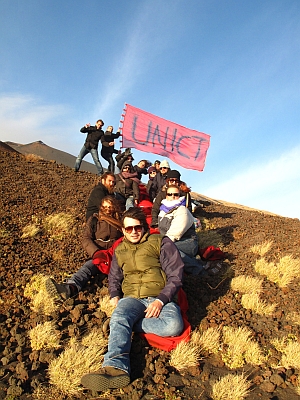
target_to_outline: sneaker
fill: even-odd
[[[50,278],[45,281],[46,290],[50,297],[54,298],[55,299],[59,298],[63,300],[68,300],[71,296],[71,290],[70,285],[66,284],[57,284],[54,279]]]
[[[84,375],[81,379],[81,384],[85,387],[89,389],[94,392],[98,392],[100,391],[104,392],[110,389],[114,389],[123,387],[127,386],[130,382],[130,378],[129,374],[122,370],[112,367],[104,367],[98,371],[94,372]]]

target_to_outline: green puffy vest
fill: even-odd
[[[162,237],[161,235],[150,235],[146,233],[138,244],[133,244],[125,240],[115,249],[115,253],[118,264],[123,271],[124,279],[122,283],[122,290],[125,297],[143,298],[148,297],[156,297],[166,285],[166,276],[160,265],[160,253]]]

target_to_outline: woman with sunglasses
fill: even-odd
[[[102,273],[108,273],[108,265],[110,251],[112,247],[117,245],[123,236],[122,230],[120,206],[117,200],[112,196],[106,196],[101,201],[99,209],[99,213],[95,213],[89,217],[84,229],[82,240],[82,246],[90,258],[85,264],[64,283],[59,284],[52,278],[47,279],[45,283],[46,289],[51,298],[65,300],[74,296],[85,287],[87,283],[92,277]],[[103,267],[104,262],[105,271]]]
[[[185,183],[180,180],[181,174],[176,170],[169,170],[167,174],[166,181],[162,189],[157,195],[154,202],[152,210],[152,218],[151,227],[158,227],[158,215],[160,211],[160,207],[162,200],[166,198],[166,192],[167,188],[171,185],[175,185],[179,187],[181,196],[185,196],[185,206],[192,212],[190,189]]]
[[[166,191],[166,198],[162,200],[158,217],[158,228],[161,234],[170,238],[178,249],[185,266],[184,269],[186,273],[196,275],[204,273],[204,264],[201,260],[197,260],[195,257],[198,251],[198,240],[194,224],[194,218],[190,211],[186,207],[186,197],[181,195],[179,187],[175,185],[169,185]]]

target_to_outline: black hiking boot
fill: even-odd
[[[78,292],[76,287],[74,285],[66,284],[60,284],[56,283],[54,279],[50,278],[45,281],[46,292],[47,290],[48,295],[54,299],[64,300],[63,301],[68,299],[74,295]]]

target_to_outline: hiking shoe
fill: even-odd
[[[71,290],[70,285],[66,284],[57,284],[54,279],[50,278],[48,278],[45,282],[45,284],[46,290],[50,297],[57,299],[68,300],[71,296]]]
[[[81,379],[81,384],[92,391],[97,392],[101,391],[104,392],[110,389],[114,389],[123,387],[127,386],[130,382],[130,376],[125,371],[112,367],[104,367],[98,371],[94,372],[84,375]]]

